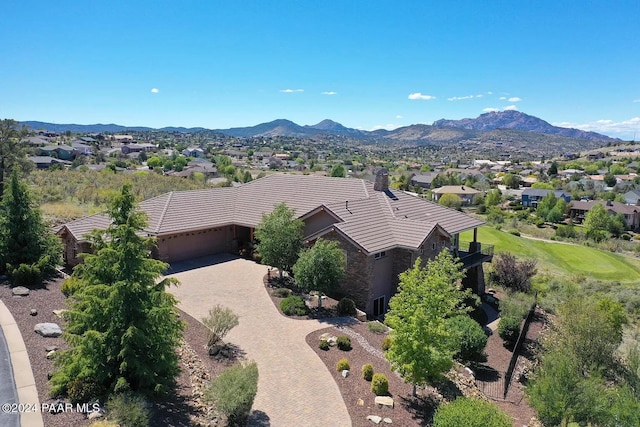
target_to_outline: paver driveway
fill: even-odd
[[[277,427],[316,426],[351,426],[351,421],[337,385],[323,363],[306,343],[305,338],[308,333],[328,326],[328,324],[313,320],[293,320],[282,316],[273,305],[262,282],[268,267],[247,260],[235,258],[230,255],[217,255],[212,257],[175,264],[169,275],[178,278],[182,284],[178,287],[172,287],[168,290],[178,298],[180,309],[199,320],[206,315],[212,306],[219,304],[229,307],[240,317],[240,324],[225,337],[226,342],[235,344],[245,351],[248,358],[257,361],[259,372],[258,392],[253,407],[254,411],[261,411],[268,417],[268,421],[249,423]]]

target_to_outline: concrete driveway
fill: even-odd
[[[168,290],[180,301],[179,308],[199,320],[206,315],[211,307],[217,304],[229,307],[240,317],[240,324],[228,334],[224,341],[237,345],[246,352],[246,358],[257,361],[259,372],[258,392],[253,407],[254,412],[260,411],[250,425],[281,427],[304,426],[351,426],[351,421],[337,385],[323,363],[305,341],[306,334],[330,325],[314,320],[294,320],[282,316],[273,305],[262,282],[267,270],[266,266],[228,255],[217,256],[175,264],[168,275],[180,279],[180,287],[172,287]]]

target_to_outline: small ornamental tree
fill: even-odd
[[[492,261],[493,271],[489,274],[490,280],[505,288],[515,291],[522,292],[528,292],[531,288],[531,279],[537,272],[535,259],[529,259],[518,261],[515,256],[505,252],[496,255]]]
[[[217,305],[210,309],[208,315],[201,320],[208,330],[207,345],[210,353],[215,346],[226,336],[229,331],[239,324],[239,317],[230,308]]]
[[[295,212],[291,209],[287,207],[285,203],[279,203],[271,213],[267,215],[263,215],[261,221],[256,228],[255,235],[258,240],[257,249],[262,258],[262,263],[277,267],[280,273],[281,279],[284,271],[290,271],[297,260],[303,245],[302,241],[304,224],[301,219],[296,218]]]
[[[123,392],[129,390],[143,394],[158,394],[168,392],[179,372],[177,349],[181,341],[183,324],[178,317],[175,298],[164,290],[170,285],[179,283],[174,279],[161,277],[169,265],[151,258],[150,251],[155,242],[140,235],[146,223],[145,215],[136,208],[130,185],[126,184],[107,210],[112,223],[106,230],[93,232],[91,239],[94,252],[84,257],[84,262],[76,267],[72,276],[79,286],[69,301],[70,309],[64,316],[68,320],[64,337],[71,347],[60,353],[56,360],[57,369],[51,379],[51,395],[68,395],[70,383],[80,381],[96,385],[88,397],[97,398],[112,392]]]
[[[321,294],[318,297],[318,307],[321,307],[321,295],[332,291],[338,288],[340,281],[344,275],[344,266],[345,262],[343,253],[337,242],[318,239],[312,247],[303,251],[293,268],[294,275],[297,285],[302,289],[308,291],[317,291]]]
[[[339,177],[344,178],[346,175],[346,171],[343,165],[341,164],[335,164],[332,168],[330,174],[331,177]]]
[[[447,250],[443,250],[435,259],[429,261],[425,267],[421,267],[419,258],[412,268],[400,274],[400,281],[397,292],[389,302],[390,309],[385,318],[385,322],[391,329],[390,336],[393,344],[385,354],[394,370],[398,371],[406,381],[416,385],[423,384],[437,379],[453,365],[453,358],[460,349],[456,335],[447,325],[447,318],[467,312],[463,302],[470,290],[461,291],[461,282],[464,275],[461,265]]]

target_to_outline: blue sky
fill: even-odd
[[[0,18],[0,118],[68,123],[113,123],[156,127],[175,126],[218,128],[248,126],[284,117],[300,124],[314,124],[328,117],[347,126],[364,129],[391,128],[436,120],[473,117],[490,110],[516,109],[554,123],[596,131],[627,139],[640,138],[640,1],[450,1],[332,0],[312,1],[277,0],[89,1],[47,1],[5,0]]]

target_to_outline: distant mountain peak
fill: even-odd
[[[615,139],[598,133],[569,128],[556,127],[541,119],[516,110],[505,110],[507,111],[489,112],[485,113],[476,118],[468,118],[457,120],[448,120],[444,119],[438,120],[433,123],[433,127],[444,128],[453,128],[486,131],[498,129],[510,129],[530,131],[581,139],[607,141],[614,141]]]

